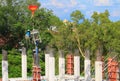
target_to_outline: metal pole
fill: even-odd
[[[36,59],[34,60],[37,62],[35,62],[38,67],[38,47],[36,45],[36,52],[35,50],[36,54],[35,52]]]
[[[38,38],[36,34],[36,37],[34,35],[35,34],[37,33],[35,32],[33,32],[33,36],[34,41],[35,45],[35,50],[34,57],[35,55],[34,61],[35,63],[33,67],[33,81],[41,81],[40,76],[41,76],[40,73],[39,58],[39,54],[38,56],[39,50],[38,46],[39,44],[39,40],[35,38],[37,38]]]

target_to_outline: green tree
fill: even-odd
[[[17,42],[23,38],[23,30],[25,30],[21,27],[23,20],[24,22],[23,16],[20,15],[23,15],[22,10],[21,12],[19,8],[20,8],[21,1],[13,0],[15,1],[11,0],[2,0],[0,6],[0,16],[2,21],[0,21],[0,37],[5,39],[6,44],[2,46],[6,48],[7,46],[7,48],[11,47],[15,47]]]
[[[71,14],[71,18],[73,21],[72,26],[73,26],[72,30],[73,28],[72,32],[73,30],[73,34],[72,34],[75,40],[73,41],[77,42],[76,46],[77,46],[82,56],[85,57],[81,47],[81,40],[80,35],[82,35],[81,32],[83,30],[77,30],[81,27],[78,25],[82,24],[78,22],[81,20],[86,20],[84,19],[84,15],[78,10],[75,11],[74,10]],[[81,21],[83,22],[85,21]]]
[[[107,27],[105,26],[107,26],[111,27],[109,26],[111,22],[109,18],[109,12],[106,10],[105,12],[97,14],[99,13],[95,12],[94,12],[92,16],[93,21],[91,25],[93,27],[94,33],[93,31],[93,36],[91,40],[94,42],[93,46],[96,51],[96,60],[100,61],[102,57],[102,55],[105,50],[104,49],[105,43],[103,39],[109,39],[107,38],[106,38],[104,34],[105,34],[105,31],[104,31]]]
[[[75,23],[79,23],[81,21],[79,20],[84,20],[84,15],[78,10],[76,10],[72,12],[70,16],[71,16],[71,18]]]
[[[2,21],[0,21],[0,38],[3,37],[5,37],[6,43],[7,44],[0,46],[0,49],[4,49],[3,48],[2,46],[4,46],[4,48],[8,49],[12,52],[9,53],[9,60],[9,66],[10,77],[16,77],[21,76],[20,68],[22,67],[17,66],[15,72],[13,69],[13,68],[15,65],[13,64],[12,66],[12,63],[19,64],[18,60],[12,61],[14,60],[11,60],[14,57],[17,59],[20,59],[20,56],[17,55],[20,55],[15,53],[17,52],[9,49],[11,49],[15,47],[18,43],[18,42],[22,41],[24,43],[26,42],[26,43],[26,47],[28,45],[30,47],[28,48],[30,52],[28,54],[28,75],[31,76],[32,72],[32,58],[31,60],[32,54],[32,50],[34,46],[33,44],[27,42],[24,37],[25,36],[25,32],[29,29],[32,30],[33,28],[38,29],[40,33],[39,35],[40,35],[42,39],[42,43],[40,44],[40,48],[41,48],[43,52],[43,50],[50,40],[50,35],[46,32],[49,27],[50,27],[50,23],[51,15],[53,15],[52,11],[44,8],[38,8],[32,19],[31,18],[31,13],[29,9],[28,11],[28,5],[31,4],[35,4],[39,6],[41,5],[36,1],[38,0],[2,0],[2,2],[0,4],[0,17]],[[42,74],[44,74],[44,55],[42,52],[40,55],[41,60],[40,61],[42,69]],[[16,70],[16,72],[20,72],[19,73],[15,73]],[[29,45],[27,44],[31,44],[32,45]],[[15,74],[17,75],[14,75]]]

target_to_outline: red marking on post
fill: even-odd
[[[70,54],[66,56],[67,60],[67,69],[66,70],[67,74],[71,75],[74,74],[74,63],[73,56],[74,55]]]
[[[117,81],[117,74],[118,66],[118,62],[117,62],[114,60],[111,59],[113,58],[109,58],[108,61],[108,73],[109,81]]]

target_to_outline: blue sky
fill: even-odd
[[[115,21],[120,20],[120,0],[39,0],[40,4],[41,2],[41,7],[45,7],[45,8],[53,10],[53,13],[59,17],[59,18],[63,20],[66,19],[70,20],[70,14],[75,10],[79,10],[83,13],[86,18],[90,18],[93,12],[95,11],[99,12],[97,13],[103,12],[107,9],[109,11],[110,15],[110,19],[113,21]]]

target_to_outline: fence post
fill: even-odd
[[[53,52],[53,50],[54,49],[50,48],[50,52],[49,55],[50,53],[49,60],[49,81],[55,81],[55,60]]]
[[[109,81],[120,81],[116,79],[119,79],[117,78],[118,70],[118,62],[117,62],[111,58],[109,58],[108,61],[108,75]]]
[[[45,57],[45,74],[47,81],[50,81],[48,80],[49,78],[49,52],[48,48],[46,48]]]
[[[90,66],[90,53],[89,49],[87,49],[85,50],[85,54],[84,67],[85,79],[85,81],[91,81]]]
[[[22,78],[23,80],[27,80],[27,62],[26,49],[25,47],[22,47],[22,56],[21,54],[22,58]]]
[[[64,55],[62,50],[59,50],[59,76],[60,80],[64,81],[63,80],[63,78],[62,78],[65,74],[65,60]]]
[[[120,81],[120,61],[118,64],[118,69],[117,73],[118,71],[117,78],[118,76],[118,81]]]
[[[86,60],[85,58],[84,65],[85,71],[84,69],[85,73],[85,81],[91,81],[91,77],[90,70],[90,60]]]
[[[66,71],[68,75],[73,75],[74,73],[74,59],[72,54],[69,54],[65,57],[67,58],[67,62]]]
[[[100,61],[96,61],[95,64],[95,81],[102,81],[102,62]]]
[[[8,81],[8,64],[7,55],[7,51],[6,50],[2,50],[2,57],[3,55],[2,62],[2,81]]]
[[[74,74],[76,77],[80,77],[80,61],[79,50],[75,50],[74,57]]]

